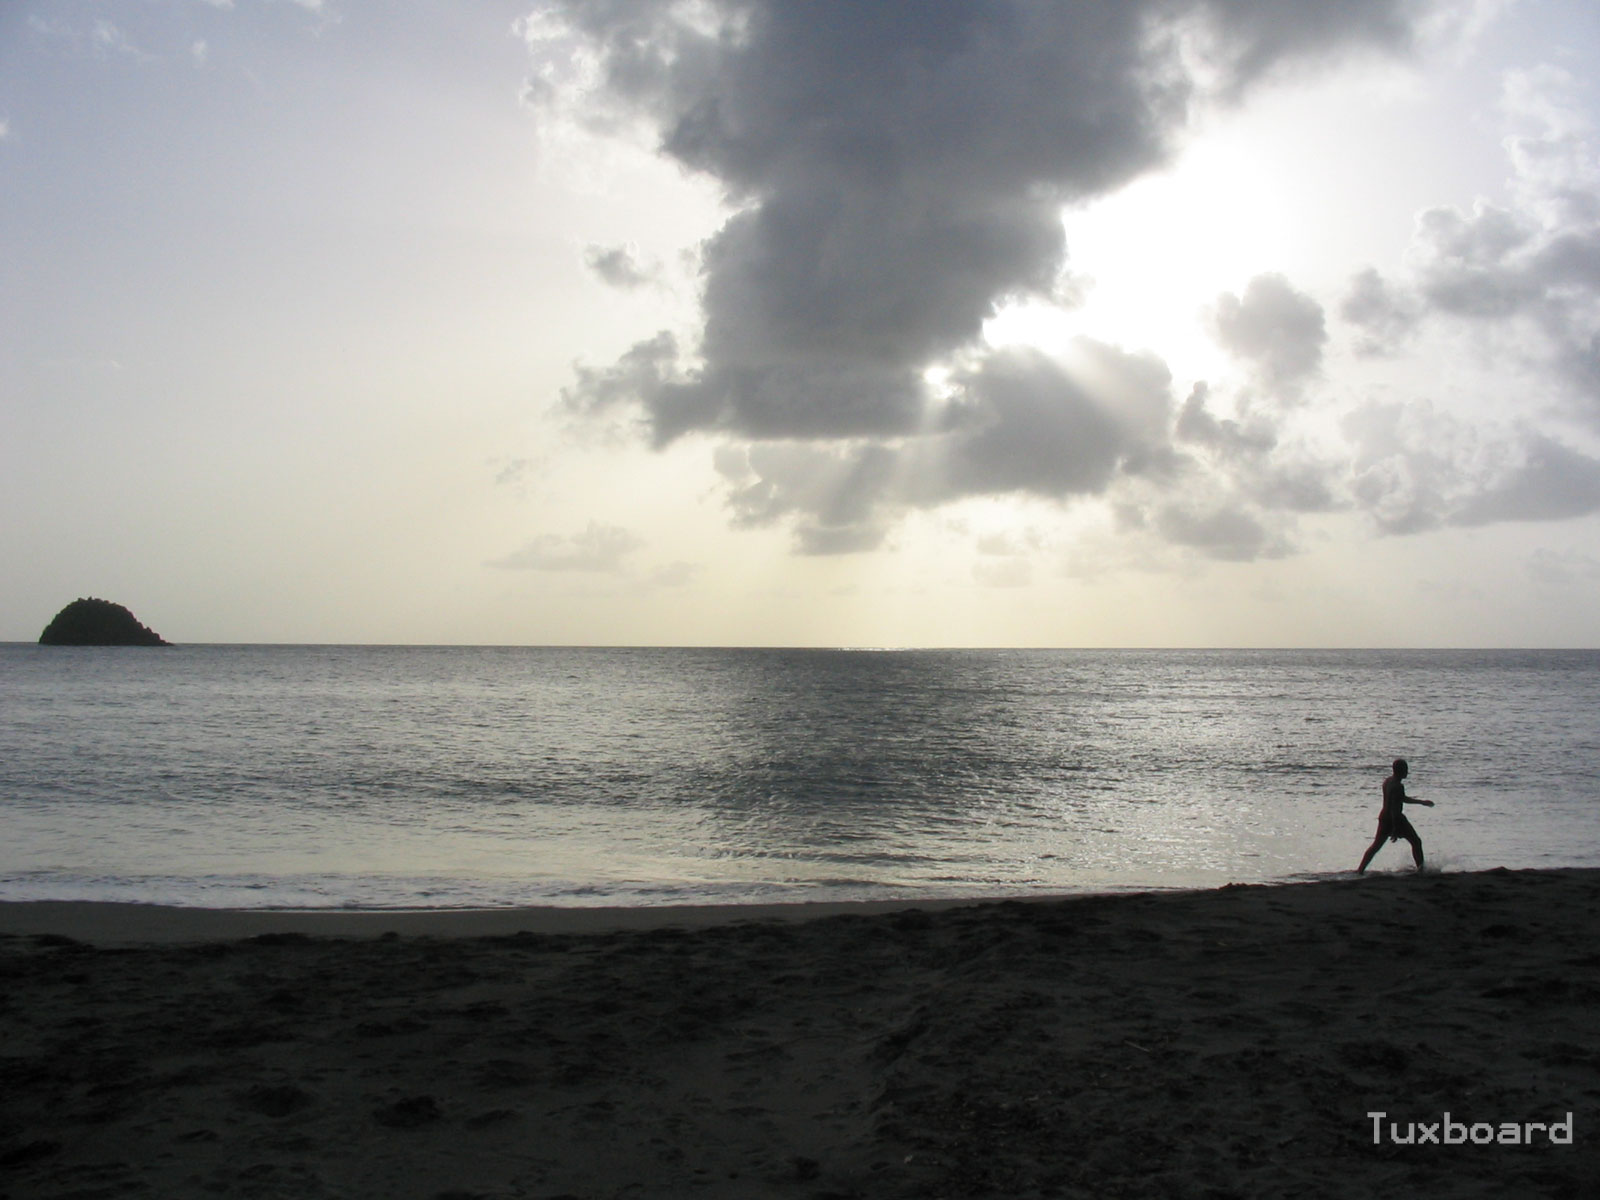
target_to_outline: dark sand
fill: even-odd
[[[683,912],[315,915],[177,912],[120,906],[0,905],[0,1197],[920,1197],[1593,1196],[1600,1171],[1600,871],[1371,876],[1363,879],[1199,892],[781,915],[729,909]],[[1401,1123],[1486,1123],[1572,1121],[1572,1144],[1374,1145],[1370,1110]]]

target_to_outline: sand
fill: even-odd
[[[315,915],[176,912],[120,906],[0,905],[0,1197],[926,1197],[1587,1196],[1600,1176],[1600,871],[1403,875],[1209,891],[833,912],[734,910]],[[1570,1112],[1570,1145],[1524,1122],[1563,1123]]]

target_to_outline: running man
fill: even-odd
[[[1417,871],[1422,872],[1424,864],[1423,848],[1420,837],[1403,812],[1405,804],[1418,804],[1429,807],[1435,806],[1432,801],[1413,798],[1406,795],[1403,781],[1410,771],[1405,759],[1395,759],[1392,774],[1383,781],[1382,788],[1383,803],[1374,840],[1365,852],[1357,872],[1363,873],[1386,839],[1392,841],[1403,838],[1410,843]]]

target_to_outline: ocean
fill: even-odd
[[[1390,759],[1410,760],[1409,791],[1438,805],[1410,811],[1434,869],[1600,865],[1600,651],[996,650],[625,649],[193,645],[163,649],[2,646],[0,660],[0,900],[89,899],[250,908],[492,907],[523,904],[644,905],[980,896],[1197,887],[1314,878],[1352,870],[1372,835]],[[1386,845],[1373,870],[1410,870],[1406,846]]]

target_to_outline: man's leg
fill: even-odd
[[[1378,835],[1367,849],[1362,858],[1357,873],[1364,873],[1372,859],[1381,847],[1386,839],[1381,829]]]
[[[1413,830],[1408,833],[1407,838],[1411,846],[1416,868],[1419,873],[1424,870],[1424,857],[1422,843],[1419,835]]]

